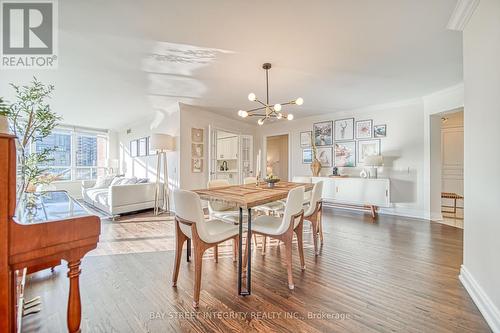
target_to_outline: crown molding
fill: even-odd
[[[459,31],[463,31],[468,22],[472,16],[475,10],[479,4],[480,0],[458,0],[455,8],[448,22],[447,29],[452,30]]]

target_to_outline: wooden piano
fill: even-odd
[[[67,311],[67,324],[69,332],[80,332],[81,312],[80,292],[79,287],[80,263],[85,254],[96,247],[99,239],[100,231],[100,219],[96,216],[92,216],[81,206],[64,192],[48,192],[40,194],[25,194],[19,197],[19,204],[16,211],[16,158],[15,137],[0,133],[0,332],[18,332],[22,315],[22,299],[18,298],[18,272],[31,272],[50,267],[64,259],[68,264],[69,292]]]

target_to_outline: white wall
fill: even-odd
[[[180,141],[180,112],[179,105],[176,104],[166,109],[157,111],[154,117],[148,117],[142,122],[126,127],[119,132],[118,138],[120,165],[120,171],[129,177],[133,176],[149,178],[152,182],[156,181],[156,155],[137,157],[131,157],[130,152],[130,141],[149,136],[153,133],[160,133],[169,134],[175,137],[177,146]],[[180,155],[177,148],[176,151],[167,153],[169,185],[171,189],[179,187],[179,167]],[[160,174],[160,181],[163,181],[162,174]],[[130,129],[130,133],[126,132]]]
[[[293,121],[281,121],[264,125],[258,129],[258,138],[261,145],[265,136],[289,133],[290,147],[290,177],[302,175],[311,175],[310,165],[302,164],[302,149],[300,145],[300,132],[312,130],[313,123],[322,121],[353,117],[357,120],[372,119],[374,124],[387,124],[387,138],[381,138],[381,148],[385,163],[384,167],[379,170],[379,177],[390,177],[392,182],[391,189],[392,200],[394,204],[393,208],[381,210],[384,213],[404,215],[408,216],[426,218],[427,214],[424,209],[423,176],[424,130],[424,107],[422,99],[417,99],[398,103],[374,106],[362,109],[335,113],[324,115],[297,119]],[[358,177],[362,168],[343,168],[341,171],[352,176]],[[325,175],[331,174],[331,168],[323,168],[320,174]]]
[[[194,189],[205,188],[208,181],[208,162],[209,155],[208,151],[209,139],[209,126],[234,133],[241,134],[255,135],[256,128],[253,124],[246,122],[225,117],[207,110],[203,108],[180,103],[180,143],[179,147],[181,159],[180,162],[180,187],[186,189]],[[191,128],[204,128],[204,168],[202,173],[193,173],[191,170]]]
[[[500,135],[499,127],[500,118],[500,0],[482,0],[464,31],[464,74],[465,96],[464,129],[465,163],[464,168],[465,190],[464,249],[464,261],[461,273],[461,280],[473,298],[494,332],[500,332],[500,222],[499,216],[500,184],[497,168],[500,163],[500,150],[498,146]]]

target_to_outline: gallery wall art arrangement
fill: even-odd
[[[322,167],[354,167],[363,165],[365,158],[368,156],[381,154],[381,142],[380,138],[386,137],[387,129],[387,124],[374,125],[373,120],[369,119],[356,120],[353,118],[345,118],[332,121],[325,121],[314,123],[312,131],[308,131],[300,132],[300,145],[302,149],[302,164],[312,164],[312,147],[313,141],[317,147],[317,157]]]
[[[204,129],[192,128],[191,131],[191,142],[192,140],[191,149],[191,171],[194,173],[202,173],[204,165]]]

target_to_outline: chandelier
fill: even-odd
[[[294,104],[299,106],[303,104],[303,99],[299,97],[296,99],[289,102],[271,105],[269,101],[269,71],[271,68],[271,63],[264,63],[262,67],[266,72],[266,101],[265,103],[257,98],[255,94],[251,92],[248,96],[248,100],[259,103],[262,106],[249,110],[239,110],[238,115],[243,118],[250,117],[258,117],[258,125],[262,126],[266,120],[277,119],[284,119],[293,120],[294,116],[290,113],[282,113],[282,107],[286,105],[292,105]]]

